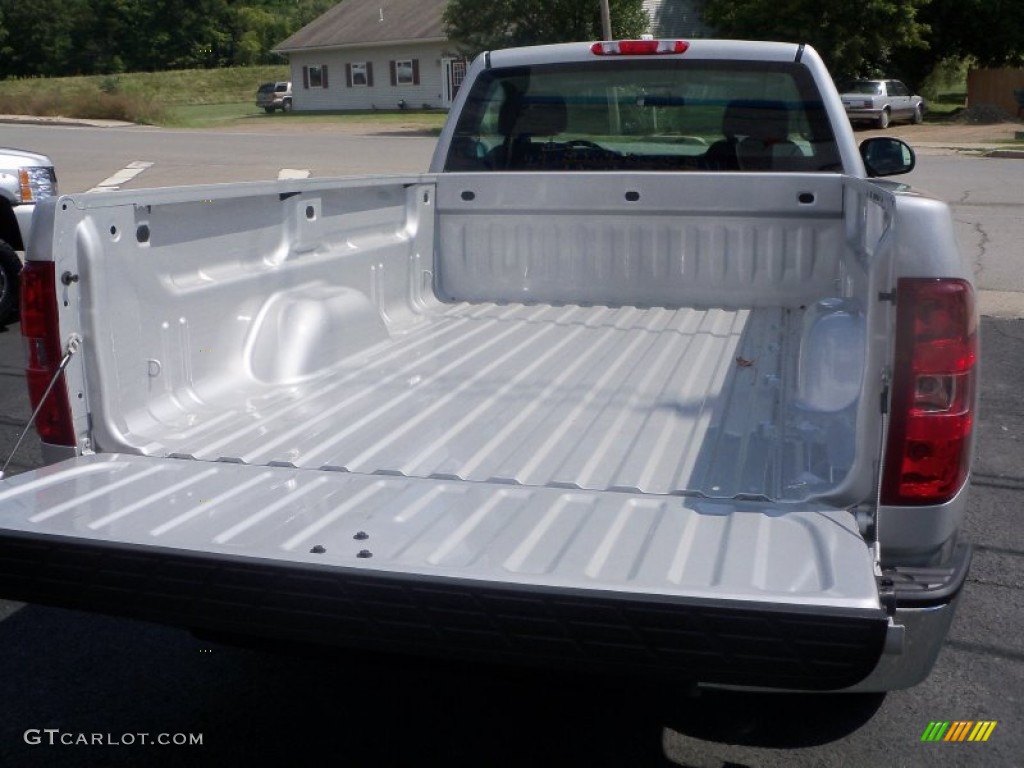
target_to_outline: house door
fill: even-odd
[[[447,58],[443,60],[444,72],[443,106],[448,109],[452,104],[456,95],[464,80],[468,63],[465,59]]]

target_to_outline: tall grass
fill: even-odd
[[[166,108],[158,102],[141,94],[133,93],[108,93],[95,88],[82,88],[55,90],[45,89],[15,96],[0,93],[0,113],[42,116],[57,116],[83,118],[120,120],[146,124],[159,124],[166,119]]]
[[[221,69],[211,69],[45,79],[37,78],[0,81],[0,113],[103,119],[116,119],[149,124],[166,123],[169,119],[169,108],[184,105],[203,105],[239,102],[254,102],[257,87],[262,82],[288,79],[289,73],[287,65],[262,66]]]

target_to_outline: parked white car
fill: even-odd
[[[838,87],[845,110],[851,122],[870,121],[878,128],[885,129],[893,122],[902,121],[918,124],[922,122],[926,106],[924,99],[918,95],[914,95],[908,87],[898,80],[869,79],[841,82]]]

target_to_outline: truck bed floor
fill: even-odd
[[[249,380],[225,385],[216,394],[201,391],[177,392],[144,415],[130,419],[129,442],[146,453],[251,464],[595,490],[621,490],[660,494],[692,493],[714,497],[784,498],[783,477],[800,471],[785,468],[781,393],[795,366],[791,340],[799,331],[800,313],[777,309],[723,310],[476,304],[444,305],[408,329],[299,383],[268,385]]]

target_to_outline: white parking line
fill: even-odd
[[[124,168],[106,179],[87,192],[97,192],[114,191],[120,188],[120,186],[131,180],[153,165],[153,162],[141,161],[133,161]]]
[[[307,169],[290,169],[286,168],[280,170],[278,176],[278,180],[295,179],[308,179],[311,175],[311,171]]]

